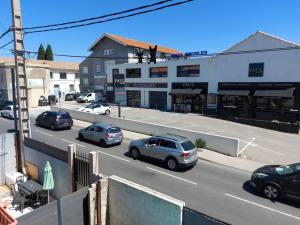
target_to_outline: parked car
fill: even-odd
[[[56,105],[54,104],[58,103],[58,100],[56,96],[54,95],[49,95],[48,97],[48,101],[49,105],[54,105],[52,104]]]
[[[109,115],[111,112],[111,108],[109,106],[105,106],[101,104],[95,103],[93,103],[81,108],[78,111],[91,113],[96,114],[102,114]]]
[[[101,104],[102,103],[106,103],[106,97],[104,96],[98,96],[95,100],[94,102],[97,103]]]
[[[164,162],[170,170],[175,170],[181,167],[187,167],[192,166],[197,164],[198,158],[197,153],[197,149],[193,143],[188,139],[184,137],[178,135],[172,134],[163,134],[161,135],[154,136],[150,138],[137,140],[130,142],[129,147],[129,152],[134,159],[141,157],[147,157]]]
[[[14,119],[14,112],[13,107],[15,106],[11,105],[6,105],[8,106],[5,106],[1,112],[1,116],[4,117],[11,118],[9,119]],[[18,111],[16,111],[17,119],[18,117]],[[18,108],[15,109],[18,110]]]
[[[43,96],[40,96],[38,103],[39,106],[47,106],[48,104],[48,102],[45,96],[41,95]]]
[[[280,165],[270,165],[259,168],[253,172],[251,179],[251,184],[258,192],[263,194],[267,199],[285,198],[300,201],[300,162],[295,164],[287,165],[284,166]]]
[[[36,119],[36,125],[39,126],[50,128],[52,130],[63,129],[63,128],[67,129],[71,129],[71,128],[73,125],[73,121],[71,117],[68,112],[60,111],[48,111],[41,113]]]
[[[3,110],[4,107],[9,105],[13,105],[13,102],[8,100],[1,100],[0,103],[0,110]]]
[[[77,98],[77,102],[84,102],[86,103],[95,101],[95,93],[91,92],[87,93],[81,95]]]
[[[122,140],[123,140],[123,136],[122,132],[120,128],[109,124],[103,124],[94,124],[86,128],[80,129],[79,132],[79,136],[78,136],[81,141],[86,140],[87,140],[99,143],[101,146],[105,146],[115,144],[121,144]]]
[[[74,93],[67,93],[65,96],[65,101],[71,101],[76,100],[76,94]]]

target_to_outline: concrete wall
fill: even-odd
[[[199,212],[184,207],[183,212],[183,225],[228,225],[228,224],[217,220],[213,218],[207,216]]]
[[[64,196],[68,194],[68,164],[65,162],[53,157],[35,150],[26,146],[25,147],[25,160],[37,166],[39,171],[38,170],[39,178],[39,182],[42,183],[44,178],[43,170],[48,160],[52,168],[52,170],[54,181],[55,189],[50,191],[50,194],[56,198],[59,198]]]
[[[182,225],[182,211],[185,203],[165,195],[118,177],[113,176],[108,179],[109,186],[108,197],[108,205],[110,225],[178,225]]]
[[[171,133],[181,135],[186,137],[194,141],[199,138],[200,138],[206,142],[206,148],[213,151],[232,156],[237,157],[239,149],[239,139],[222,136],[218,135],[214,135],[206,133],[193,131],[184,129],[180,129],[172,127],[166,126],[162,126],[157,124],[147,123],[142,122],[133,120],[118,118],[119,117],[106,116],[98,115],[71,110],[63,108],[56,107],[52,107],[52,110],[61,110],[69,112],[72,118],[80,120],[94,123],[98,123],[100,122],[113,124],[120,127],[122,129],[134,132],[141,133],[149,135],[155,135],[165,133]]]
[[[5,184],[5,175],[16,172],[16,166],[15,141],[15,137],[13,133],[9,133],[11,134],[4,134],[0,135],[0,185]]]

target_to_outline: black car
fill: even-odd
[[[54,95],[49,95],[48,97],[48,101],[49,105],[54,105],[59,102],[58,101],[58,100],[56,96]]]
[[[0,100],[0,110],[3,110],[3,108],[9,105],[13,105],[13,101],[6,100],[2,100],[1,102]]]
[[[42,113],[37,117],[36,121],[36,125],[39,126],[50,128],[51,130],[64,129],[70,129],[73,125],[73,121],[71,117],[68,112],[58,111],[47,111]]]
[[[251,184],[258,192],[263,194],[267,198],[271,199],[275,199],[280,197],[300,201],[300,163],[293,164],[284,166],[276,165],[271,165],[262,167],[254,171],[251,178]]]
[[[71,101],[76,100],[76,94],[74,93],[69,93],[65,95],[65,101]]]
[[[47,106],[48,104],[48,102],[45,96],[40,96],[38,103],[39,106]]]

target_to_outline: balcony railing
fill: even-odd
[[[3,225],[16,225],[17,223],[17,221],[13,218],[0,206],[0,224]]]

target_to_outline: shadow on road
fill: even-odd
[[[151,158],[145,157],[141,157],[138,159],[136,159],[142,162],[147,163],[147,164],[161,167],[161,168],[169,170],[164,162],[155,160]],[[178,172],[185,172],[193,168],[195,166],[189,166],[191,167],[183,168],[179,168],[175,171]],[[129,152],[125,152],[124,155],[125,156],[129,158],[132,158],[130,153]]]
[[[295,208],[300,209],[300,202],[296,202],[291,200],[285,199],[277,199],[275,200],[269,200],[274,203],[276,203],[277,202],[283,204],[288,205]],[[243,189],[247,192],[259,197],[264,198],[263,194],[256,192],[254,188],[251,186],[250,181],[251,180],[247,181],[243,184]]]

